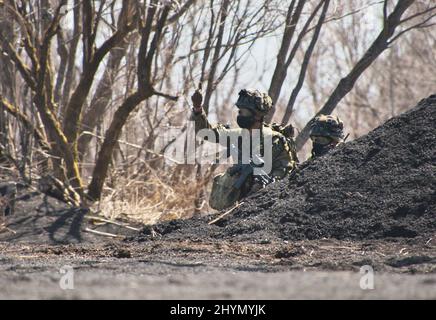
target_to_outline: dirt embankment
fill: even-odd
[[[257,194],[252,196],[226,218],[214,225],[209,226],[206,222],[214,217],[209,217],[169,222],[155,226],[154,230],[167,239],[189,239],[193,240],[233,239],[241,241],[302,240],[329,238],[353,240],[407,238],[411,240],[415,238],[435,235],[436,228],[436,94],[423,100],[413,109],[388,121],[365,136],[340,146],[329,154],[318,159],[306,162],[288,179],[272,184]],[[140,241],[152,238],[150,228],[145,228],[142,234],[131,240]]]

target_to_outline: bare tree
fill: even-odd
[[[330,4],[329,0],[321,2],[323,5],[322,10],[315,28],[314,33],[304,55],[304,58],[302,62],[298,79],[297,83],[294,88],[290,96],[286,109],[285,113],[281,122],[284,123],[288,123],[293,111],[294,106],[297,96],[301,89],[304,81],[310,60],[316,44],[318,40],[320,33],[321,29],[326,18],[326,14]]]
[[[288,70],[295,57],[298,50],[301,46],[303,39],[310,30],[311,23],[315,18],[318,12],[324,4],[324,9],[327,10],[330,2],[319,1],[299,31],[298,36],[291,49],[290,49],[296,29],[301,17],[303,9],[307,1],[303,0],[299,0],[295,6],[295,1],[291,2],[287,12],[285,23],[285,28],[277,58],[276,64],[268,92],[272,99],[275,105],[279,98],[283,84],[286,78]],[[275,106],[268,116],[267,121],[269,121],[273,118],[275,111]],[[325,12],[322,19],[318,25],[321,26],[325,17]],[[316,42],[317,36],[313,36],[313,46]],[[320,26],[317,33],[319,33]]]
[[[365,54],[352,69],[347,76],[340,80],[337,86],[321,109],[317,112],[316,116],[320,114],[330,114],[345,95],[352,90],[353,86],[366,69],[374,62],[383,51],[387,49],[390,44],[406,32],[415,28],[425,26],[433,15],[421,22],[399,32],[395,35],[396,28],[403,23],[412,19],[428,13],[434,10],[434,8],[429,8],[419,13],[403,19],[400,18],[414,2],[414,0],[406,0],[402,1],[398,1],[392,12],[388,15],[387,10],[388,4],[385,0],[383,7],[383,28],[377,37],[368,49]],[[296,139],[297,149],[301,148],[307,140],[309,136],[311,121],[308,122]]]
[[[127,98],[115,113],[112,121],[105,135],[105,140],[99,153],[92,177],[92,180],[88,188],[88,196],[92,199],[96,200],[100,197],[104,181],[106,177],[113,150],[123,127],[126,122],[129,115],[141,102],[156,94],[174,100],[178,98],[157,92],[153,87],[152,81],[152,63],[160,42],[167,18],[171,7],[167,5],[159,12],[157,12],[157,0],[149,6],[144,14],[145,23],[140,26],[141,41],[138,56],[138,68],[137,73],[138,89]],[[153,33],[152,28],[153,22],[155,15],[159,15],[157,26],[151,41],[149,41]]]
[[[7,11],[21,28],[25,57],[23,51],[18,51],[8,37],[5,30],[1,31],[2,48],[14,63],[20,74],[32,92],[33,102],[44,125],[48,141],[45,145],[50,145],[51,153],[58,159],[63,159],[66,171],[66,182],[71,184],[83,198],[84,194],[84,189],[79,171],[78,140],[81,129],[82,112],[86,104],[86,99],[91,89],[97,71],[104,58],[111,50],[119,45],[131,31],[135,29],[138,21],[139,15],[134,1],[124,1],[118,16],[118,22],[111,36],[98,47],[96,45],[98,31],[103,17],[106,1],[101,1],[97,9],[92,1],[75,2],[74,15],[75,26],[73,34],[76,38],[80,30],[83,50],[82,69],[79,80],[70,97],[68,97],[68,92],[73,83],[72,78],[75,62],[74,57],[69,61],[67,70],[63,67],[58,68],[57,84],[53,83],[54,78],[52,66],[54,62],[51,52],[52,39],[57,36],[58,40],[61,62],[66,64],[64,37],[60,24],[63,14],[62,9],[68,2],[62,1],[54,8],[52,17],[48,14],[52,9],[48,1],[44,1],[41,8],[46,14],[41,21],[33,21],[32,15],[27,14],[31,8],[31,3],[19,4],[13,1],[7,1],[4,5]],[[157,28],[146,59],[141,55],[142,69],[138,83],[141,83],[139,93],[127,99],[127,105],[140,97],[139,102],[154,93],[149,83],[151,62],[160,38],[170,8],[166,6],[157,26],[153,26],[153,17],[156,10],[157,2],[153,2],[150,7],[146,30],[149,34],[143,34],[144,43],[140,51],[142,55],[147,54],[148,39],[152,32],[152,28]],[[60,98],[59,89],[63,82],[67,90],[64,96],[67,101],[64,108],[59,109],[57,102]],[[10,103],[3,100],[2,106],[17,116],[21,114],[18,107],[6,108]],[[109,136],[113,134],[118,135],[123,125],[123,121],[118,121],[118,128],[109,130]],[[96,170],[96,176],[93,181],[97,181],[106,173],[104,168]],[[75,37],[70,48],[70,57],[75,55],[77,45]],[[106,143],[102,149],[106,152],[114,147],[110,143]],[[108,69],[115,69],[117,62],[114,57]],[[84,27],[79,28],[81,16]],[[63,116],[62,124],[57,115]],[[96,94],[105,94],[102,89]],[[95,194],[95,186],[90,194]],[[104,162],[102,157],[99,163]],[[26,119],[21,116],[21,120]]]

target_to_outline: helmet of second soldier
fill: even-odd
[[[330,140],[331,141],[340,142],[344,138],[343,129],[343,124],[341,120],[337,116],[325,115],[321,115],[316,117],[313,122],[311,126],[311,130],[310,135],[312,140],[317,140],[315,141],[321,142]]]
[[[236,105],[239,109],[244,108],[251,110],[257,115],[264,116],[268,114],[272,108],[272,100],[270,96],[266,93],[262,93],[257,90],[242,89],[239,93],[239,97],[236,103]]]

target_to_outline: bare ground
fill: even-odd
[[[408,299],[436,299],[436,258],[434,240],[424,239],[420,245],[399,242],[387,244],[376,240],[364,242],[330,240],[302,241],[291,243],[270,243],[260,244],[223,242],[211,243],[184,241],[179,243],[157,240],[142,244],[121,242],[61,245],[40,245],[21,243],[0,243],[0,298],[5,299],[199,299]],[[362,290],[359,283],[362,276],[359,272],[361,265],[371,265],[374,269],[375,288],[371,290]],[[74,268],[74,290],[62,290],[59,285],[61,277],[60,268],[68,264]]]

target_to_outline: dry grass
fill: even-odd
[[[199,179],[195,178],[196,166],[186,166],[177,173],[177,166],[167,167],[157,165],[153,167],[148,163],[142,162],[142,166],[131,165],[127,170],[131,173],[127,175],[121,166],[111,170],[110,175],[106,181],[101,200],[93,204],[91,210],[112,221],[119,219],[133,221],[144,224],[154,224],[158,222],[192,217],[197,211],[208,212],[214,211],[208,205],[208,198],[214,173],[208,170],[203,177]],[[40,173],[37,167],[33,165],[30,169],[34,181],[39,181]],[[0,171],[0,178],[2,173],[7,177],[18,176],[17,170],[13,168],[8,172]],[[206,194],[200,207],[196,207],[196,201],[201,190]],[[0,196],[0,209],[5,206]],[[211,169],[205,167],[203,169]]]
[[[171,178],[171,172],[163,172],[149,174],[133,179],[118,176],[112,188],[106,187],[104,194],[100,202],[96,203],[93,208],[106,218],[111,220],[120,219],[126,219],[131,220],[145,224],[154,224],[160,221],[164,221],[192,217],[196,211],[195,203],[200,190],[205,187],[208,195],[210,177],[208,176],[198,182],[190,176],[185,179],[178,179],[178,182],[174,183]],[[202,203],[202,211],[210,211],[206,199]]]

